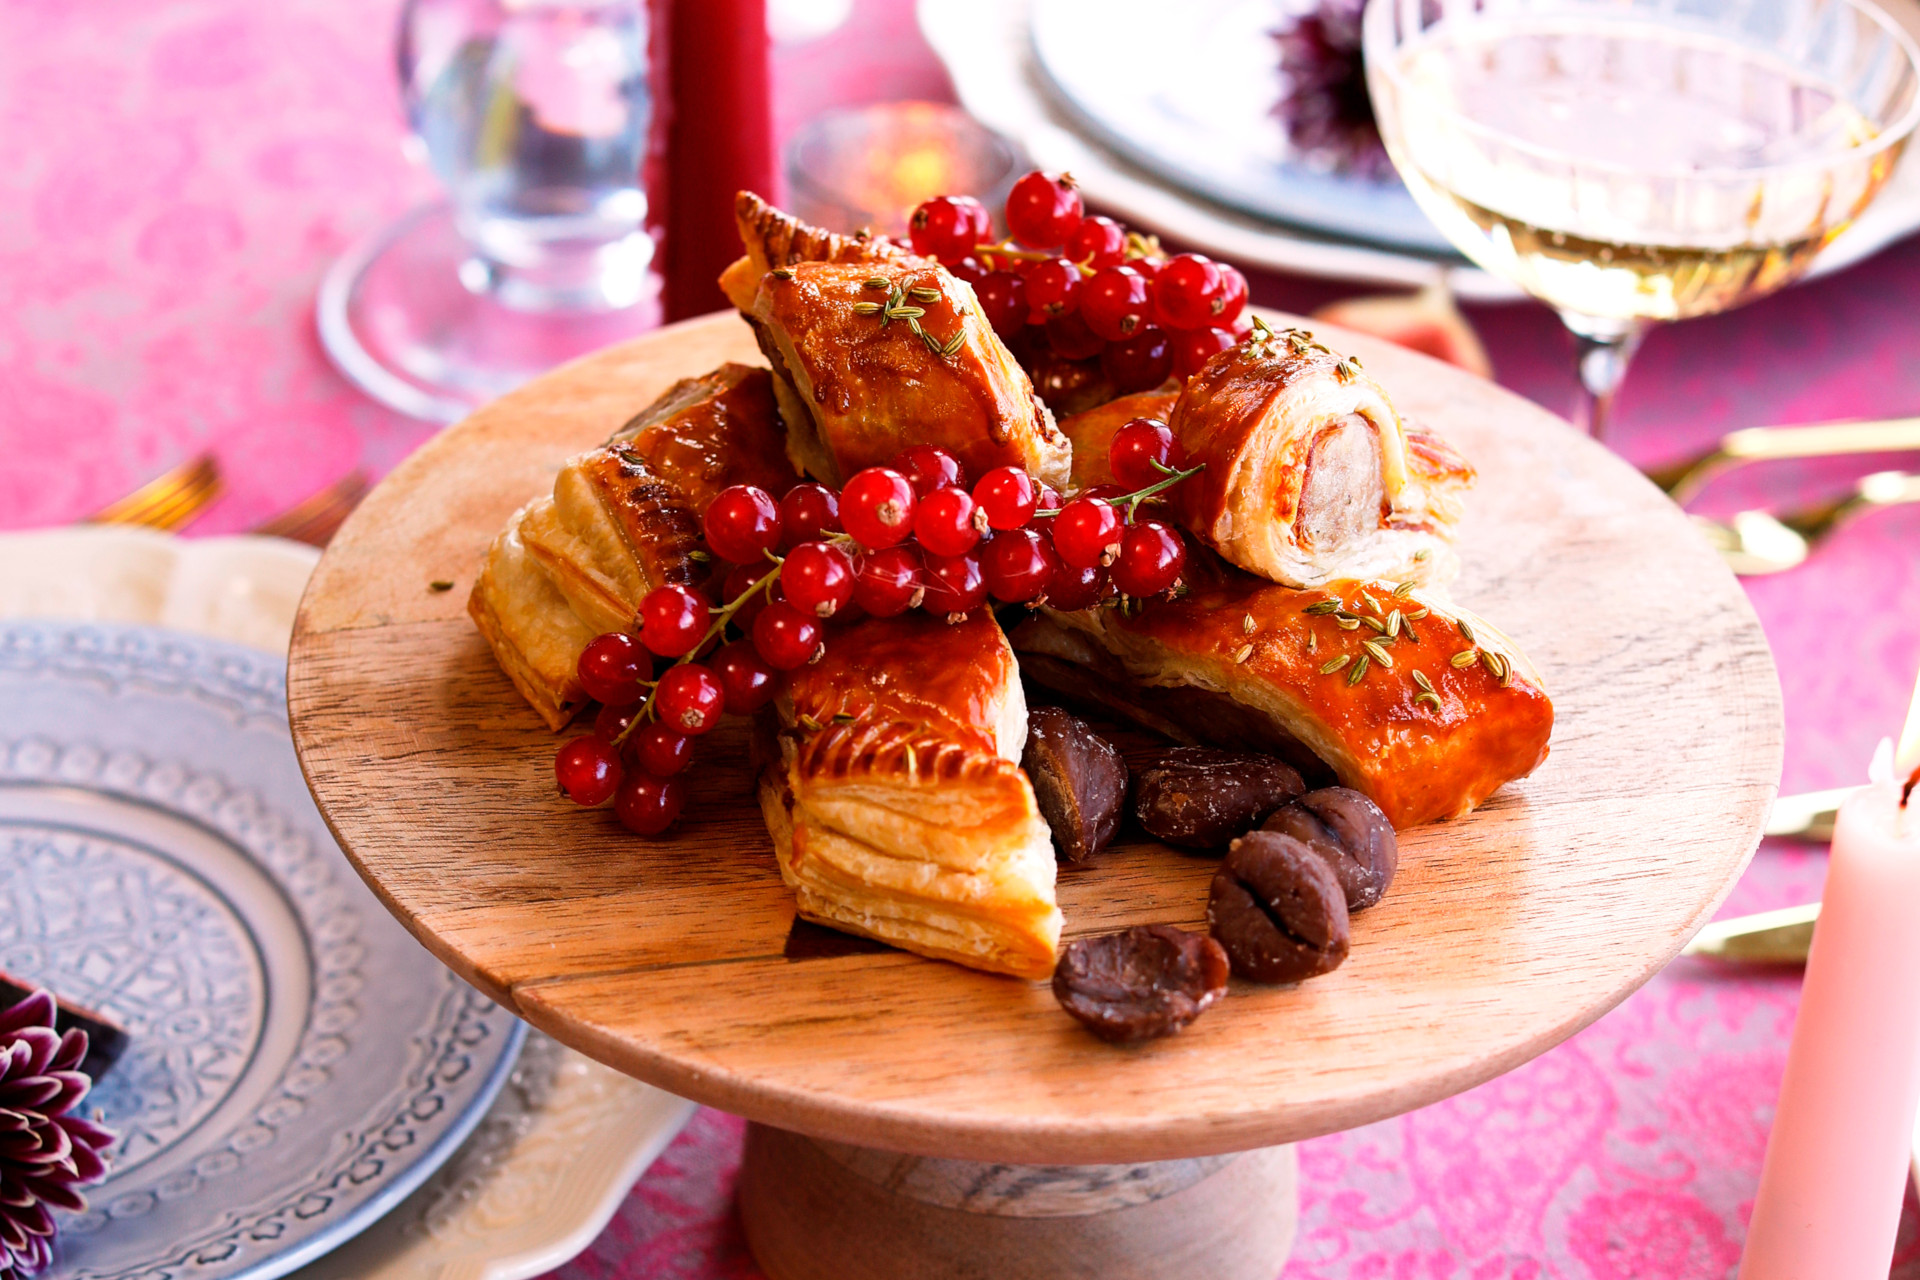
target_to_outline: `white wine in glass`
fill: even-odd
[[[1436,225],[1471,259],[1555,307],[1580,344],[1584,424],[1598,436],[1607,406],[1645,324],[1722,311],[1775,290],[1801,275],[1879,192],[1920,116],[1920,51],[1892,20],[1861,0],[1371,0],[1363,22],[1368,79],[1383,138],[1404,181]]]

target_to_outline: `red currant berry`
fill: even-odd
[[[1114,483],[1101,483],[1077,492],[1074,496],[1111,502],[1127,495],[1129,491]]]
[[[769,587],[755,592],[731,617],[732,624],[743,634],[749,631],[754,619],[770,600],[783,598],[775,565],[763,563],[735,566],[728,574],[723,587],[723,599],[730,604],[752,588],[769,574],[775,574],[775,579]]]
[[[1130,266],[1150,281],[1154,280],[1166,264],[1166,258],[1142,256],[1128,259],[1125,265]]]
[[[988,594],[980,556],[976,552],[952,556],[928,555],[924,557],[924,575],[925,592],[921,607],[928,612],[947,615],[964,614],[984,603]]]
[[[604,742],[612,743],[623,734],[637,717],[641,708],[639,704],[624,706],[603,705],[596,714],[593,728],[594,736]]]
[[[1237,340],[1231,332],[1223,328],[1203,328],[1177,332],[1172,335],[1173,361],[1174,375],[1183,381],[1193,376],[1212,356],[1233,346]]]
[[[1039,498],[1039,485],[1023,468],[1008,465],[987,472],[973,488],[972,495],[977,508],[983,512],[990,527],[996,530],[1011,530],[1020,528],[1028,523],[1037,507]]]
[[[1218,307],[1224,300],[1224,280],[1218,265],[1202,255],[1188,253],[1170,258],[1153,282],[1155,309],[1162,325],[1171,329],[1192,329],[1206,327],[1215,322]]]
[[[1121,550],[1110,571],[1113,583],[1126,595],[1138,597],[1153,596],[1172,588],[1186,565],[1186,553],[1184,543],[1173,529],[1158,520],[1143,519],[1130,526],[1122,539]]]
[[[572,739],[560,749],[555,760],[556,779],[561,792],[577,804],[589,807],[600,805],[612,797],[621,781],[622,767],[616,750],[597,737],[586,736]]]
[[[781,526],[779,506],[765,490],[749,485],[734,485],[722,490],[712,501],[703,517],[706,541],[715,555],[734,563],[758,562],[765,551],[772,550],[780,542]]]
[[[1028,302],[1034,315],[1050,318],[1074,311],[1083,275],[1079,267],[1061,258],[1054,258],[1038,264],[1031,270],[1026,279]]]
[[[912,484],[916,499],[924,501],[930,494],[939,489],[965,483],[964,472],[959,462],[947,451],[931,445],[914,445],[900,451],[886,465],[907,477]]]
[[[841,496],[841,518],[844,529],[864,548],[875,549],[897,545],[913,532],[916,497],[913,483],[898,471],[882,467],[870,467],[854,475],[843,488]]]
[[[655,696],[655,706],[661,722],[689,736],[707,733],[718,724],[724,706],[725,692],[718,678],[705,666],[696,663],[673,666],[661,674]]]
[[[1120,224],[1109,218],[1098,215],[1085,217],[1066,242],[1063,256],[1092,270],[1119,264],[1124,260],[1126,245],[1126,231]]]
[[[705,599],[689,588],[678,584],[670,584],[651,591],[642,601],[640,612],[642,624],[641,639],[647,649],[661,657],[678,658],[692,651],[699,643],[709,627],[709,607]]]
[[[1014,239],[1034,249],[1052,249],[1062,246],[1078,227],[1083,217],[1083,201],[1070,176],[1065,174],[1053,175],[1034,170],[1016,181],[1010,191],[1006,203],[1007,222]]]
[[[1152,310],[1151,287],[1147,278],[1134,265],[1128,264],[1100,269],[1082,285],[1079,294],[1079,314],[1093,333],[1106,342],[1120,341],[1133,335],[1150,323]]]
[[[987,528],[987,519],[966,490],[956,487],[947,487],[935,491],[920,501],[917,508],[914,527],[915,537],[923,549],[932,555],[949,557],[963,555],[975,547]]]
[[[946,262],[958,262],[972,253],[975,246],[984,239],[990,220],[985,208],[972,197],[941,196],[928,200],[916,208],[909,221],[909,235],[914,252]]]
[[[1172,469],[1176,443],[1167,423],[1151,418],[1136,418],[1123,425],[1113,436],[1109,450],[1109,465],[1112,473],[1124,491],[1131,492],[1143,489],[1166,478],[1167,469]]]
[[[976,288],[976,295],[986,317],[997,333],[1004,338],[1016,333],[1027,324],[1030,312],[1025,281],[1021,276],[1009,271],[993,271]]]
[[[1173,365],[1172,343],[1166,331],[1150,325],[1124,341],[1109,344],[1102,354],[1102,370],[1122,395],[1150,390],[1163,384],[1171,374]]]
[[[1120,549],[1123,521],[1120,513],[1110,502],[1083,495],[1067,502],[1052,520],[1055,550],[1063,562],[1079,569],[1112,564]]]
[[[1038,481],[1037,489],[1036,511],[1057,511],[1063,503],[1062,495],[1049,484],[1043,481]]]
[[[638,683],[651,675],[651,659],[639,641],[626,633],[614,632],[595,637],[583,650],[577,664],[577,677],[588,695],[605,706],[626,706],[638,702],[643,694]]]
[[[830,533],[840,531],[839,498],[830,488],[814,483],[802,483],[787,492],[779,503],[782,534],[781,546],[783,551],[805,542],[815,541]]]
[[[981,554],[982,568],[987,588],[996,599],[1011,603],[1023,603],[1034,600],[1048,591],[1059,561],[1048,538],[1028,527],[998,533]]]
[[[1240,318],[1249,297],[1248,282],[1244,274],[1231,264],[1219,264],[1223,280],[1223,290],[1221,303],[1211,322],[1214,328],[1228,329]]]
[[[653,721],[636,730],[630,741],[635,761],[641,770],[656,777],[665,778],[680,772],[691,760],[693,753],[692,741],[689,736],[660,721]]]
[[[725,693],[724,709],[730,714],[749,715],[769,703],[778,691],[778,675],[757,652],[751,643],[743,640],[731,643],[719,650],[708,664],[718,677]]]
[[[887,548],[869,553],[863,558],[855,584],[854,599],[861,608],[874,617],[892,617],[918,605],[922,591],[920,553],[913,545],[907,544]]]
[[[967,256],[959,261],[946,264],[948,271],[957,278],[966,282],[978,291],[980,285],[990,273],[988,268],[977,257]]]
[[[780,580],[785,598],[799,609],[823,619],[831,617],[852,598],[855,574],[852,558],[839,546],[817,541],[802,544],[789,553],[782,568]]]
[[[1080,360],[1099,355],[1104,348],[1106,342],[1091,330],[1082,314],[1077,311],[1048,321],[1045,327],[1048,343],[1054,354],[1065,360]]]
[[[628,774],[615,794],[615,812],[621,823],[636,834],[652,837],[664,833],[680,815],[686,800],[686,782],[682,776],[660,777],[637,770]]]
[[[818,621],[784,600],[769,604],[755,620],[752,631],[753,645],[762,658],[777,671],[790,671],[806,664],[820,646],[822,632]]]
[[[1062,563],[1051,578],[1045,603],[1050,607],[1064,611],[1075,611],[1093,607],[1110,593],[1109,571],[1102,566],[1076,567]]]

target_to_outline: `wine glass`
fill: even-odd
[[[1799,277],[1880,191],[1920,117],[1920,53],[1904,30],[1864,0],[1369,0],[1361,35],[1369,86],[1388,153],[1417,202],[1463,254],[1554,307],[1577,341],[1582,425],[1600,437],[1608,407],[1646,324],[1721,311],[1771,292]]]
[[[448,191],[448,199],[414,210],[343,255],[324,280],[316,309],[322,343],[344,375],[373,397],[414,416],[449,422],[559,363],[659,325],[661,312],[649,205],[641,174],[656,135],[646,0],[408,0],[401,12],[397,60],[414,143]]]

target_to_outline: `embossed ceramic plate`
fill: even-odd
[[[11,621],[0,629],[0,965],[104,1011],[128,1027],[132,1045],[90,1100],[120,1133],[111,1180],[90,1192],[90,1212],[65,1222],[53,1277],[95,1280],[267,1280],[313,1259],[364,1228],[418,1187],[467,1137],[507,1078],[524,1033],[520,1023],[447,972],[390,918],[350,869],[310,802],[287,737],[283,664],[260,651],[146,627]]]

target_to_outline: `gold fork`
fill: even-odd
[[[1920,449],[1920,416],[1893,420],[1841,422],[1795,427],[1758,427],[1732,431],[1706,452],[1665,466],[1646,469],[1647,476],[1677,503],[1684,505],[1711,479],[1735,467],[1754,462]]]
[[[1786,571],[1800,565],[1820,542],[1844,523],[1867,511],[1920,502],[1920,473],[1878,472],[1862,478],[1848,496],[1807,510],[1776,517],[1764,511],[1741,511],[1724,523],[1694,514],[1691,519],[1737,575],[1754,576]]]
[[[255,528],[254,533],[290,539],[323,548],[347,517],[365,496],[369,489],[369,478],[363,470],[356,470],[271,520]]]
[[[83,523],[141,526],[164,530],[178,529],[220,495],[222,484],[218,464],[211,455],[203,454],[171,469],[85,519]]]

